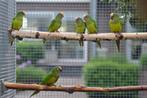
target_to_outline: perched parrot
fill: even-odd
[[[94,19],[93,20],[91,16],[87,15],[85,17],[84,15],[84,20],[86,24],[87,29],[89,34],[96,34],[98,31],[98,27],[96,21]],[[97,40],[96,42],[99,47],[101,48],[101,45],[100,40]]]
[[[11,32],[14,30],[20,30],[21,26],[22,28],[23,22],[23,18],[25,15],[26,14],[22,11],[19,12],[18,11],[16,15],[13,19],[11,25],[11,27],[8,34],[9,40],[10,45],[11,43],[11,47],[15,38],[11,36]],[[23,38],[17,37],[17,39],[22,40],[23,40]]]
[[[76,17],[75,24],[75,31],[79,34],[81,34],[80,41],[79,42],[80,46],[83,46],[83,35],[85,32],[86,26],[84,21],[79,17],[77,19]]]
[[[51,86],[55,85],[55,84],[59,78],[60,74],[60,73],[62,70],[63,69],[59,66],[57,66],[53,68],[49,71],[48,75],[43,78],[40,84],[43,85]],[[34,95],[39,93],[41,91],[34,91],[31,95],[30,97],[34,96]]]
[[[61,12],[57,14],[55,18],[55,19],[52,20],[48,28],[48,31],[51,32],[58,32],[58,29],[61,27],[62,23],[62,18],[64,17],[63,12],[62,14]]]
[[[123,25],[122,21],[119,16],[119,15],[115,13],[111,13],[110,16],[109,25],[111,32],[115,33],[117,35],[115,36],[119,38],[116,40],[116,43],[118,51],[120,51],[120,40],[122,37],[123,36],[119,33],[122,31],[122,25]]]
[[[51,22],[48,27],[48,31],[51,32],[60,32],[57,30],[61,27],[62,23],[62,19],[64,16],[62,12],[61,12],[56,15],[56,16]],[[46,39],[44,39],[43,42],[44,44],[46,41]]]

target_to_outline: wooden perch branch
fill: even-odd
[[[13,37],[19,37],[17,36],[24,38],[32,38],[45,39],[60,40],[80,40],[80,36],[81,38],[80,34],[76,34],[75,32],[63,32],[57,33],[59,32],[52,33],[48,32],[32,31],[14,31],[11,33]],[[89,41],[104,40],[116,40],[117,38],[117,36],[113,33],[100,33],[96,34],[83,34],[84,38],[85,41]],[[122,40],[131,39],[147,39],[147,32],[139,32],[137,33],[121,33],[123,37]]]
[[[125,86],[115,87],[107,88],[97,87],[93,87],[77,86],[49,86],[34,84],[24,84],[16,83],[4,82],[4,86],[7,88],[12,89],[18,89],[29,90],[33,90],[48,91],[61,91],[70,93],[77,92],[112,92],[127,91],[140,91],[147,90],[147,85],[135,86]]]

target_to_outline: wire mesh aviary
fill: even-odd
[[[0,41],[1,45],[0,52],[0,98],[28,98],[28,96],[35,98],[46,98],[50,97],[57,98],[95,98],[99,97],[106,98],[142,98],[147,96],[146,92],[147,88],[147,69],[147,56],[146,52],[147,46],[146,42],[147,36],[147,21],[146,8],[147,2],[143,0],[0,0]]]

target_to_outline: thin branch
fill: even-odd
[[[34,84],[22,84],[18,83],[4,82],[4,86],[9,89],[19,89],[28,90],[32,90],[47,91],[59,91],[71,93],[76,92],[112,92],[127,91],[140,91],[147,90],[147,85],[135,86],[127,86],[113,87],[109,88],[95,87],[89,87],[77,85],[78,86],[49,86]]]
[[[13,37],[19,37],[17,36],[24,38],[28,38],[43,39],[61,40],[80,40],[81,35],[79,34],[74,33],[76,32],[59,32],[61,33],[57,32],[52,33],[50,32],[31,31],[12,31],[12,33],[11,33]],[[115,35],[117,34],[111,33],[99,33],[97,34],[83,34],[84,40],[85,41],[89,41],[104,40],[115,40],[119,38]],[[121,33],[122,37],[122,40],[131,39],[147,39],[147,32],[137,32],[135,33]]]

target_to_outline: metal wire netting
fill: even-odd
[[[0,52],[0,81],[3,80],[13,82],[15,82],[15,62],[16,64],[15,59],[15,46],[14,46],[10,48],[9,44],[8,43],[7,31],[10,24],[11,20],[15,13],[15,1],[13,0],[0,0],[0,47],[1,45]],[[15,94],[15,90],[5,90],[5,92],[2,88],[1,82],[0,84],[0,97],[3,98],[13,98]]]
[[[59,41],[54,40],[50,40],[45,44],[43,44],[42,40],[34,39],[25,39],[22,41],[16,41],[16,77],[16,81],[22,83],[39,83],[44,75],[48,72],[50,68],[59,65],[63,67],[63,71],[57,85],[79,85],[107,87],[120,86],[134,85],[145,84],[146,82],[146,57],[146,41],[138,40],[131,40],[121,41],[121,51],[122,52],[118,53],[114,41],[102,41],[102,48],[98,48],[95,43],[91,42],[84,42],[84,46],[80,48],[78,41],[67,41],[67,42],[63,40]],[[123,32],[142,32],[146,31],[146,16],[143,12],[143,7],[143,0],[105,0],[16,0],[17,7],[17,11],[23,10],[26,14],[23,25],[22,30],[47,31],[48,26],[51,21],[56,15],[60,11],[64,12],[63,24],[59,31],[66,32],[74,32],[74,21],[77,16],[82,17],[86,14],[90,14],[93,18],[97,20],[99,31],[100,33],[110,32],[108,23],[110,18],[110,13],[113,12],[119,13],[120,16],[124,19],[124,23]],[[142,92],[140,93],[136,91],[132,92],[100,93],[85,93],[81,92],[70,94],[62,92],[51,92],[43,91],[33,97],[36,98],[49,98],[47,97],[58,98],[60,97],[65,98],[81,98],[96,98],[100,97],[107,98],[142,98],[146,96],[146,94]],[[27,98],[31,95],[32,91],[23,91],[19,90],[16,94],[15,98]]]

